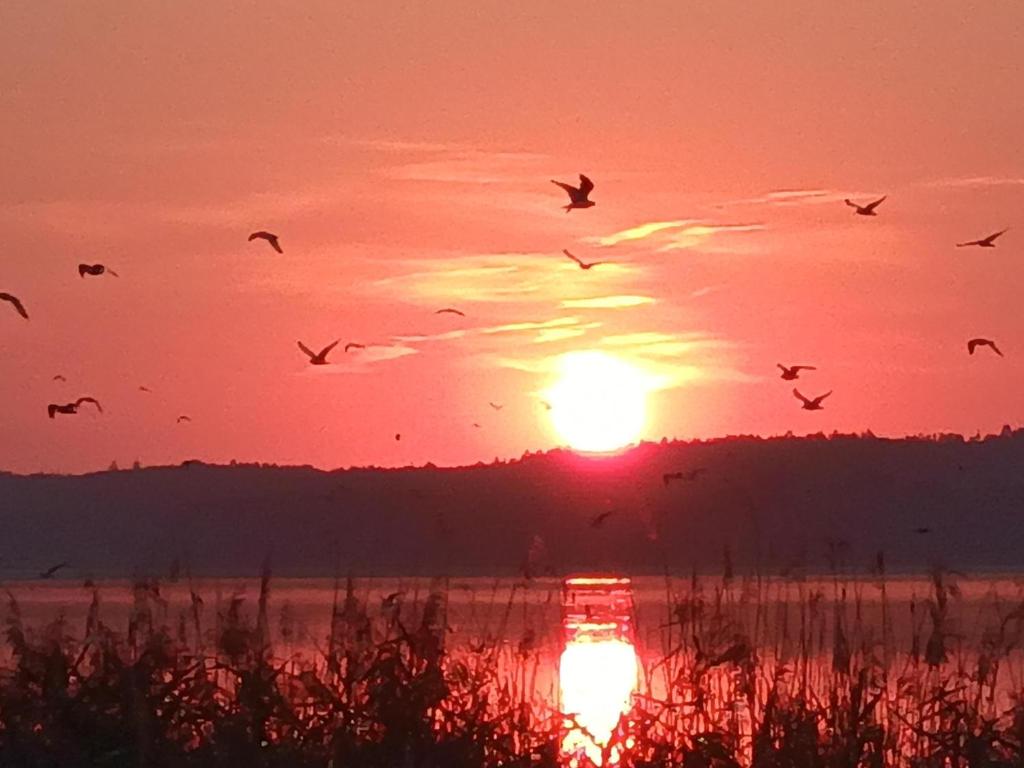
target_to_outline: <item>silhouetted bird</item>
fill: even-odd
[[[799,371],[804,370],[816,370],[815,366],[799,365],[788,367],[781,364],[777,364],[777,367],[781,369],[781,379],[789,381],[799,379]]]
[[[992,248],[996,247],[994,241],[1008,230],[1004,229],[979,240],[971,241],[957,244],[957,247],[977,246],[985,248]]]
[[[273,249],[279,254],[283,254],[283,251],[279,243],[279,239],[277,235],[266,231],[258,231],[249,235],[248,240],[250,242],[256,239],[262,239],[268,242]]]
[[[345,345],[344,350],[346,353],[352,349],[365,349],[365,345],[360,343],[350,342]]]
[[[884,196],[863,206],[857,204],[848,199],[844,201],[847,205],[856,209],[854,214],[866,216],[876,216],[875,210],[888,196]]]
[[[479,423],[473,422],[472,425],[475,428],[481,428],[481,426]]]
[[[394,437],[395,441],[400,441],[401,439],[401,435],[400,433],[396,433]]]
[[[106,267],[102,264],[90,264],[80,263],[78,266],[78,271],[81,278],[87,275],[94,276],[102,275],[108,272],[111,276],[118,277],[118,274],[113,270]]]
[[[585,263],[566,249],[563,249],[563,254],[576,263],[582,270],[588,270],[595,266],[607,263],[605,262],[597,262]]]
[[[969,354],[973,355],[978,346],[988,346],[1000,357],[1004,356],[1000,349],[997,346],[994,341],[983,338],[973,338],[967,342],[967,347]]]
[[[456,309],[452,308],[446,308],[435,311],[435,314],[452,314],[460,316],[465,317],[464,313]]]
[[[193,421],[192,420],[189,416],[185,415],[182,415],[177,418],[176,423],[189,422]]]
[[[74,403],[64,404],[54,404],[52,403],[47,406],[48,415],[50,419],[54,419],[56,414],[77,414],[77,407]]]
[[[319,353],[315,353],[307,347],[300,341],[297,342],[298,346],[310,359],[310,364],[315,365],[328,365],[327,356],[330,352],[340,341],[340,338],[322,349]]]
[[[596,202],[589,200],[588,196],[595,186],[589,178],[582,174],[579,174],[580,184],[578,188],[563,182],[552,180],[552,183],[562,188],[569,196],[571,202],[563,208],[567,213],[574,208],[586,208],[594,206]]]
[[[615,510],[608,510],[597,515],[590,521],[590,527],[597,529],[601,528],[608,518],[615,513]]]
[[[4,292],[0,292],[0,301],[6,301],[12,304],[13,308],[24,318],[28,320],[29,316],[22,302],[15,296],[9,293]]]
[[[832,394],[832,390],[826,393],[813,399],[809,399],[803,396],[798,390],[794,388],[793,393],[796,398],[802,401],[802,408],[806,410],[823,410],[821,403],[826,398]]]
[[[60,570],[68,567],[69,563],[67,562],[62,562],[52,566],[44,571],[40,572],[39,577],[41,579],[50,579]]]
[[[137,388],[142,392],[151,393],[152,391],[147,387],[143,385],[141,385]]]
[[[98,412],[103,413],[103,409],[99,401],[92,397],[88,396],[84,396],[77,399],[74,404],[77,410],[84,403],[90,403],[96,406]]]
[[[931,532],[931,529],[927,527],[919,527],[915,529],[915,533],[923,535]]]
[[[65,382],[67,381],[65,377],[60,374],[56,374],[58,375],[53,376],[52,380],[55,381],[60,381]]]
[[[491,408],[497,411],[498,411],[502,410],[504,406],[502,404],[498,404],[489,401],[488,404]]]
[[[553,407],[551,403],[545,400],[541,400],[540,402],[541,404],[547,411],[551,411]]]

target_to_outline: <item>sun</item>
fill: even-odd
[[[559,378],[544,394],[550,405],[550,416],[555,430],[573,449],[586,452],[606,452],[615,450],[637,441],[642,433],[646,422],[646,400],[650,385],[648,379],[640,370],[623,360],[600,351],[578,351],[563,355],[559,361]]]

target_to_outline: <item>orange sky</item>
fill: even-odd
[[[1017,2],[955,3],[686,2],[495,3],[477,1],[424,3],[122,3],[6,3],[0,13],[0,221],[3,227],[0,289],[20,295],[32,316],[27,323],[0,305],[0,468],[73,471],[193,458],[340,465],[475,462],[558,444],[535,394],[549,384],[556,356],[577,349],[606,349],[660,375],[665,387],[652,396],[647,438],[874,430],[880,434],[990,430],[1021,422],[1024,369],[1024,151],[1024,102],[1018,97],[1024,62],[1024,6]],[[835,389],[822,413],[802,412],[774,367],[777,362],[818,364],[802,386],[809,395]],[[381,346],[319,370],[306,366],[295,340],[319,347],[338,337]],[[594,178],[596,207],[566,214],[551,178],[573,180],[581,170]],[[100,398],[108,412],[48,421],[44,406],[86,394]],[[887,195],[876,219],[854,216],[841,198]],[[996,339],[1008,356],[966,355],[965,340],[976,334]],[[107,263],[122,277],[79,279],[79,261]],[[256,228],[279,233],[285,256],[245,239]],[[994,251],[952,247],[1011,226]],[[582,272],[561,256],[561,248],[615,265]],[[467,318],[432,314],[442,306],[459,306]]]

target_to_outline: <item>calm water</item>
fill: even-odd
[[[560,649],[560,581],[540,578],[524,586],[512,579],[464,578],[445,581],[419,578],[368,578],[355,581],[355,593],[372,614],[380,612],[384,596],[401,592],[401,617],[407,626],[415,626],[430,589],[447,587],[450,648],[486,640],[516,645],[530,632],[540,653],[557,656]],[[762,642],[777,640],[799,625],[801,606],[813,603],[817,615],[832,617],[836,601],[844,601],[847,625],[880,635],[882,607],[880,582],[870,577],[756,581],[737,578],[724,588],[719,576],[699,579],[700,595],[709,616],[717,600],[730,627]],[[279,578],[271,582],[270,613],[271,632],[277,656],[313,655],[326,644],[337,585],[333,579]],[[964,647],[977,646],[986,628],[995,626],[1024,599],[1024,574],[993,576],[947,577],[954,587],[949,600],[948,627]],[[15,598],[27,626],[37,628],[62,617],[70,637],[82,637],[92,592],[77,581],[12,581],[2,586]],[[690,579],[634,578],[638,650],[645,659],[661,658],[680,630],[670,626],[672,606],[691,595]],[[923,602],[932,594],[931,580],[923,576],[888,577],[885,585],[891,642],[898,648],[909,647],[913,621],[921,625],[928,612]],[[259,579],[220,579],[192,581],[192,589],[202,596],[204,628],[210,632],[233,598],[243,597],[243,612],[255,620]],[[101,620],[115,631],[126,632],[134,600],[129,581],[98,581]],[[190,610],[188,583],[160,583],[160,600],[152,603],[156,622],[174,628],[181,614]]]

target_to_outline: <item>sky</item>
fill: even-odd
[[[600,349],[651,375],[644,439],[871,430],[880,435],[989,431],[1021,423],[1024,376],[1024,207],[1024,101],[1017,97],[1024,56],[1024,6],[1017,2],[505,2],[147,2],[13,2],[0,6],[0,227],[0,289],[20,296],[32,318],[27,322],[0,304],[0,468],[19,472],[96,470],[110,465],[175,463],[187,458],[340,466],[475,463],[563,443],[540,401],[567,353]],[[798,383],[809,396],[834,390],[821,412],[802,411],[775,364],[816,364]],[[595,180],[595,207],[564,213],[565,196],[549,179],[573,181],[581,171]],[[319,348],[337,338],[369,345],[314,369],[295,344]],[[47,403],[98,397],[106,411],[48,420]],[[1010,227],[996,249],[956,249],[955,244]],[[842,199],[870,200],[888,194],[874,218],[856,216]],[[965,353],[971,336],[994,338],[1007,356]],[[120,276],[80,279],[77,263],[103,262]],[[246,239],[254,229],[277,232],[285,254]],[[563,247],[588,261],[611,262],[583,272],[561,255]],[[434,312],[456,306],[466,317]]]

